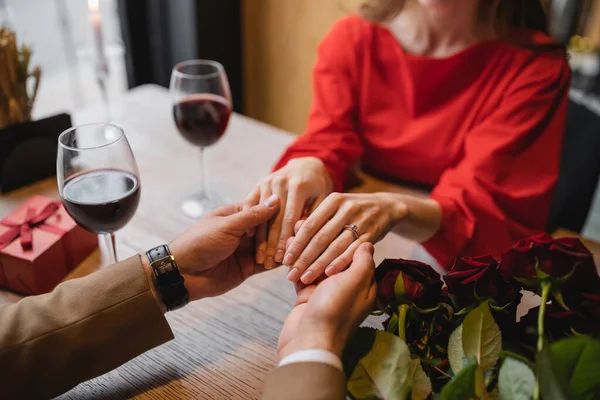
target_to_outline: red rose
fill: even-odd
[[[596,329],[593,333],[600,334],[600,294],[591,294],[583,293],[582,296],[584,300],[583,301],[580,307],[577,308],[577,312],[581,313],[583,315],[594,325]]]
[[[488,255],[480,257],[462,257],[457,259],[448,274],[444,277],[449,293],[460,308],[465,308],[473,305],[477,299],[492,299],[497,306],[504,306],[512,302],[518,301],[521,298],[519,286],[513,282],[505,279],[498,270],[498,262],[492,257]]]
[[[418,308],[427,309],[437,306],[441,296],[441,292],[443,284],[438,273],[428,265],[417,261],[386,259],[382,263],[375,271],[375,277],[377,284],[377,304],[380,309],[385,309],[388,304],[395,303],[407,302],[414,303]]]
[[[506,276],[515,278],[529,290],[538,291],[536,268],[537,261],[539,270],[553,278],[562,278],[573,272],[569,279],[563,286],[563,290],[588,290],[593,291],[595,287],[600,287],[600,279],[597,274],[592,254],[585,247],[578,238],[569,238],[555,239],[545,233],[537,236],[521,240],[506,252],[502,256],[499,269]]]
[[[590,293],[574,291],[565,293],[564,298],[566,304],[575,317],[571,327],[577,332],[581,334],[592,334],[598,336],[600,335],[600,292]]]

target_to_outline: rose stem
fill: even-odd
[[[399,308],[399,336],[406,344],[406,318],[409,307],[408,305],[404,304],[402,304]]]
[[[542,281],[541,283],[542,291],[540,308],[538,316],[538,337],[537,348],[538,352],[542,350],[544,342],[544,320],[546,308],[546,305],[550,291],[551,287],[551,283],[547,281]]]

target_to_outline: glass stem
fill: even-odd
[[[207,183],[205,163],[205,148],[201,146],[200,151],[200,186],[199,199],[202,200],[206,199],[208,190],[207,189]]]
[[[108,260],[108,265],[116,264],[117,260],[116,250],[115,243],[115,237],[114,233],[109,233],[100,235],[104,238],[107,250]]]

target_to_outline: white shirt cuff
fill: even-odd
[[[335,354],[325,350],[317,349],[309,349],[305,350],[302,350],[291,354],[284,358],[279,364],[280,367],[285,365],[302,362],[315,362],[327,364],[332,366],[342,371],[343,371],[342,363],[339,357]]]

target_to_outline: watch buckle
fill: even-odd
[[[151,263],[151,266],[154,267],[161,269],[161,271],[167,272],[169,271],[164,271],[166,266],[169,266],[168,270],[172,269],[173,262],[175,261],[174,257],[172,255],[168,255],[160,259],[156,260]]]

